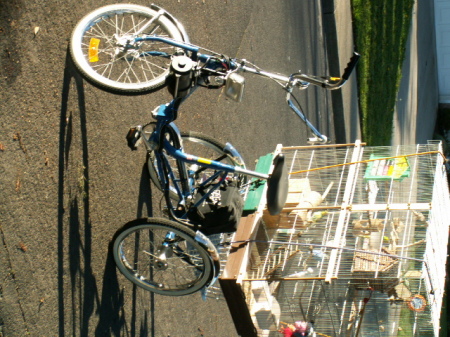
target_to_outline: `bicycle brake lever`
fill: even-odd
[[[142,141],[141,137],[141,133],[138,127],[132,127],[134,128],[130,128],[126,136],[128,146],[132,151],[137,150],[137,148],[140,144]]]

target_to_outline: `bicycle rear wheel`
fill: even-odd
[[[176,48],[164,43],[148,41],[134,42],[134,35],[155,17],[158,17],[138,36],[147,35],[157,35],[163,37],[168,37],[182,41],[183,35],[173,22],[163,15],[158,16],[158,12],[150,8],[129,4],[116,4],[102,7],[86,15],[75,27],[71,37],[70,50],[75,65],[86,78],[95,84],[108,90],[127,93],[147,91],[164,85],[169,72],[170,60],[170,56],[175,52]]]
[[[143,289],[159,294],[171,296],[181,296],[193,293],[208,285],[213,277],[213,263],[206,249],[195,240],[195,233],[191,229],[172,221],[161,218],[150,218],[134,220],[127,224],[116,234],[113,244],[113,253],[117,267],[126,278]]]
[[[198,132],[189,131],[191,132],[181,132],[181,136],[183,144],[183,149],[185,153],[192,154],[206,159],[219,161],[229,165],[238,166],[246,166],[242,162],[241,165],[237,162],[223,150],[225,145],[211,137]],[[163,190],[161,183],[161,181],[157,167],[155,154],[151,152],[148,157],[148,167],[151,180],[159,190]],[[198,183],[206,180],[215,174],[215,169],[194,167],[196,166],[191,164],[190,169],[195,170],[194,177]],[[169,163],[173,171],[175,179],[179,177],[178,166],[175,159],[171,157],[168,157]],[[149,136],[152,133],[156,123],[151,123],[144,127],[144,133]],[[172,182],[170,186],[170,195],[172,199],[177,200],[178,196]],[[240,176],[235,178],[237,179],[239,184],[242,184],[246,178],[245,176]],[[167,137],[172,137],[169,133]],[[234,175],[230,173],[231,178]]]

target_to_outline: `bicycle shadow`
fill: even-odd
[[[155,328],[154,321],[155,304],[154,293],[149,293],[150,298],[149,303],[150,307],[149,311],[150,319],[148,319],[146,311],[144,318],[139,317],[138,302],[138,287],[133,284],[131,290],[131,313],[126,315],[123,308],[125,294],[123,289],[119,291],[119,283],[117,277],[117,271],[112,252],[113,241],[111,241],[108,247],[108,251],[103,280],[103,287],[101,304],[99,310],[99,322],[96,328],[96,336],[118,336],[128,322],[128,336],[148,336],[149,331],[153,337]],[[146,164],[144,164],[142,171],[139,189],[137,211],[136,218],[153,217],[150,179]],[[129,315],[128,321],[124,318]]]
[[[57,245],[58,263],[58,304],[59,336],[67,336],[67,328],[66,317],[71,316],[72,334],[76,331],[83,336],[88,335],[89,322],[94,310],[95,303],[99,301],[95,278],[91,267],[92,245],[92,229],[89,212],[89,168],[87,138],[85,102],[82,79],[75,71],[67,52],[63,83],[61,109],[58,172],[58,241]],[[81,143],[80,152],[76,151],[72,154],[71,149],[73,145],[74,125],[74,117],[68,108],[70,87],[73,79],[78,97],[79,122]],[[71,164],[76,156],[82,166],[72,168]],[[69,269],[69,287],[64,278],[66,269]],[[66,288],[70,289],[70,300],[66,300]],[[65,236],[68,232],[67,245],[65,243]],[[66,255],[70,256],[66,262]],[[68,217],[65,213],[68,208]],[[77,183],[79,188],[74,188]],[[82,312],[77,312],[80,307]],[[76,326],[76,321],[81,322]]]
[[[57,243],[58,326],[58,336],[74,335],[91,336],[94,330],[96,336],[119,336],[125,334],[131,336],[145,336],[151,331],[154,337],[154,296],[150,294],[150,317],[138,317],[137,305],[138,299],[137,290],[134,286],[131,293],[131,313],[125,313],[124,304],[124,289],[120,288],[112,252],[112,242],[108,248],[102,281],[102,292],[100,296],[96,278],[93,269],[93,251],[92,226],[90,218],[90,206],[89,164],[85,93],[83,88],[84,80],[76,69],[67,50],[62,89],[60,125],[58,170]],[[152,207],[150,181],[145,165],[141,177],[138,199],[137,217],[153,216]],[[77,110],[78,115],[73,114],[71,110]],[[98,316],[98,322],[93,317]]]

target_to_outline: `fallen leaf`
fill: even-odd
[[[16,181],[15,191],[18,192],[20,192],[21,186],[20,175],[18,175]]]
[[[19,249],[24,252],[25,252],[29,249],[28,248],[23,242],[21,242],[17,245],[18,249]]]
[[[13,140],[19,141],[20,148],[21,148],[24,153],[27,153],[27,149],[26,149],[22,140],[22,137],[18,131],[17,133],[13,135]]]

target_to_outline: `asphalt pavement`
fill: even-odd
[[[116,270],[108,250],[113,235],[119,226],[136,217],[160,216],[160,193],[150,186],[144,167],[144,152],[130,153],[123,138],[130,125],[146,122],[150,111],[167,98],[167,93],[158,93],[137,98],[112,96],[89,85],[76,74],[67,55],[67,42],[74,25],[83,15],[100,6],[97,1],[44,1],[18,0],[14,2],[0,1],[0,86],[5,89],[0,92],[0,332],[5,336],[173,336],[236,336],[224,301],[201,301],[199,296],[168,298],[150,294],[131,285]],[[158,3],[178,18],[185,26],[193,42],[233,56],[244,57],[269,70],[287,73],[302,70],[322,74],[328,66],[330,74],[341,74],[353,52],[350,0],[323,0],[319,3],[292,1],[275,2],[268,0],[238,2],[162,0]],[[308,136],[303,124],[294,118],[285,103],[284,95],[271,83],[249,78],[244,101],[240,105],[226,100],[216,92],[198,92],[181,112],[178,125],[185,130],[200,131],[237,146],[250,167],[256,158],[273,150],[276,144],[304,145]],[[304,91],[300,98],[311,119],[337,143],[352,142],[360,137],[357,107],[356,76],[352,75],[350,81],[340,90],[324,94],[320,89]],[[332,107],[334,121],[324,117]],[[145,6],[145,1],[134,1]]]
[[[116,269],[111,256],[110,243],[115,232],[127,222],[138,217],[161,216],[161,193],[149,183],[143,150],[131,152],[126,145],[125,136],[130,126],[151,122],[150,111],[171,98],[165,90],[142,96],[119,96],[104,92],[84,81],[75,70],[67,53],[68,40],[75,23],[92,10],[118,1],[70,0],[18,1],[0,1],[0,160],[0,326],[4,336],[188,336],[237,336],[225,302],[212,300],[203,302],[199,294],[176,298],[154,295],[130,284]],[[159,0],[158,4],[171,13],[184,24],[192,42],[233,57],[242,57],[267,70],[288,74],[302,70],[309,73],[326,74],[327,60],[321,24],[321,10],[315,1],[279,1],[265,0],[231,1]],[[274,150],[277,144],[304,146],[309,135],[302,121],[295,117],[286,104],[285,93],[278,84],[259,77],[247,76],[244,100],[239,104],[225,99],[218,90],[198,90],[182,107],[176,124],[183,130],[200,131],[223,142],[229,141],[238,148],[250,169],[258,157]],[[321,88],[310,88],[297,95],[304,109],[326,135],[334,133],[328,115],[331,104],[327,94]],[[135,4],[148,5],[148,1],[136,0]]]

